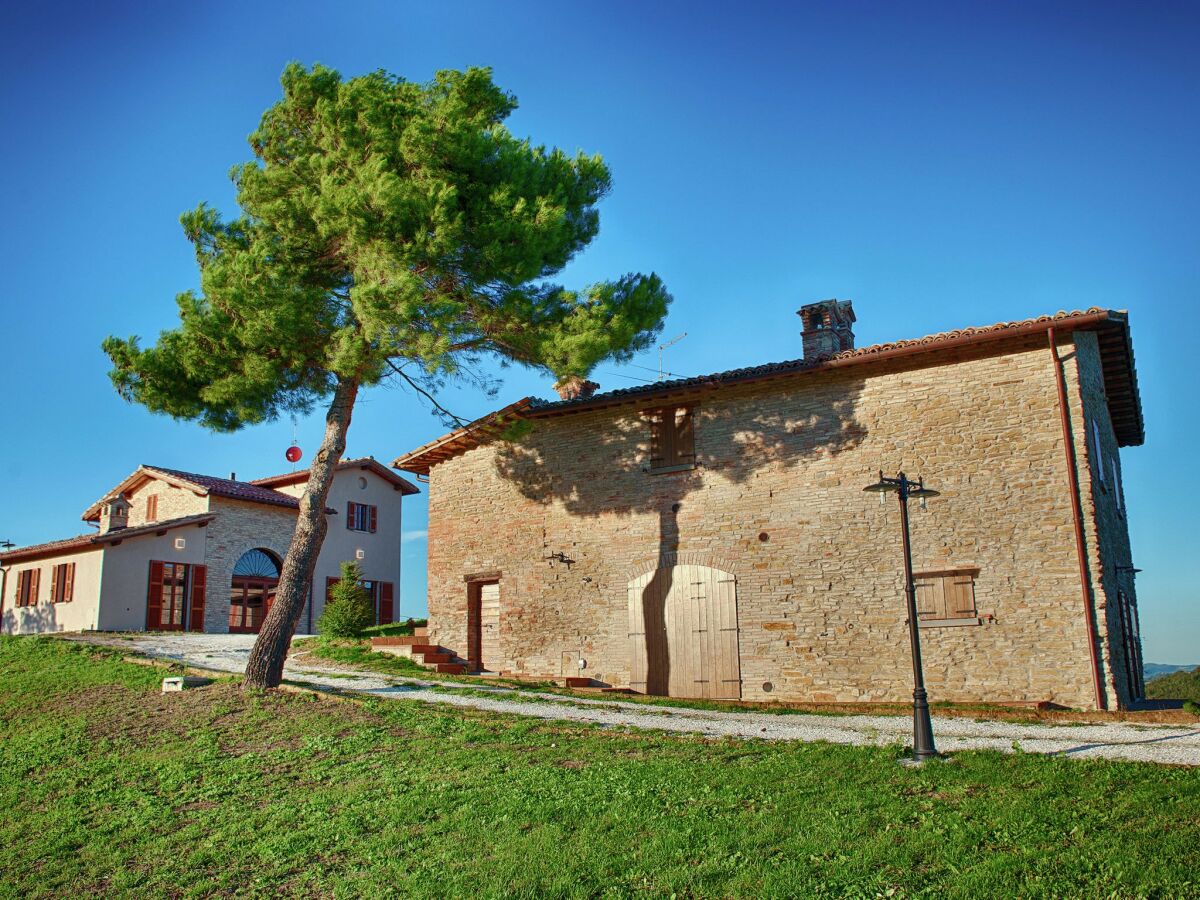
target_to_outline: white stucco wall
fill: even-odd
[[[369,470],[349,468],[337,472],[329,493],[328,506],[338,512],[328,518],[329,529],[320,554],[314,576],[314,623],[323,609],[326,579],[339,577],[341,562],[355,559],[359,548],[365,553],[359,563],[365,580],[389,582],[393,585],[395,615],[399,616],[402,512],[402,493],[389,482]],[[353,531],[347,528],[346,514],[349,501],[378,507],[376,533]],[[304,484],[292,486],[303,493]]]
[[[8,566],[4,584],[3,612],[0,616],[0,634],[25,634],[96,629],[105,552],[100,546],[83,552],[66,554]],[[75,563],[73,598],[70,602],[51,603],[52,567],[65,563]],[[16,607],[18,573],[31,569],[40,569],[37,606]]]
[[[107,545],[100,591],[101,601],[98,629],[116,631],[145,630],[150,560],[180,563],[205,564],[206,527],[189,526],[170,530],[164,535],[151,534],[129,538],[116,545]],[[175,548],[175,541],[182,538],[186,544],[183,550]],[[213,590],[210,580],[206,605],[212,602]]]

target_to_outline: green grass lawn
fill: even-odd
[[[386,700],[354,702],[294,693],[245,695],[227,681],[175,695],[158,693],[164,670],[123,663],[117,653],[48,639],[0,637],[0,896],[402,895],[561,896],[997,896],[1180,897],[1200,894],[1200,770],[971,751],[914,772],[895,765],[899,750],[690,738],[567,725]]]

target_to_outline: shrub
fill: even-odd
[[[341,563],[341,575],[339,581],[331,588],[330,599],[317,622],[318,631],[325,636],[339,638],[356,638],[361,636],[364,630],[375,624],[375,613],[370,593],[361,585],[362,575],[357,562],[350,561]]]

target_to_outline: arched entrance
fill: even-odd
[[[736,584],[733,574],[701,565],[663,565],[632,580],[628,585],[631,659],[630,687],[644,693],[688,698],[741,699]]]
[[[244,553],[234,566],[231,587],[229,625],[229,633],[258,633],[275,597],[281,564],[277,557],[268,550],[257,548]]]

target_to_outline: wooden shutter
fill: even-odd
[[[368,507],[369,511],[369,529],[370,533],[375,533],[377,529],[377,506],[372,505]]]
[[[953,574],[945,577],[948,610],[950,617],[972,617],[976,615],[976,611],[973,586],[974,582],[973,576],[969,574]]]
[[[203,632],[206,598],[206,575],[207,567],[203,565],[191,565],[191,590],[188,629],[193,632]]]
[[[162,610],[163,561],[151,561],[149,565],[149,580],[147,600],[147,630],[153,630],[161,628]]]
[[[918,618],[941,618],[943,605],[942,581],[939,577],[915,576],[914,581],[916,589],[916,602]]]
[[[158,494],[150,494],[147,499],[147,521],[152,522],[157,521],[157,516]]]
[[[65,575],[66,575],[63,601],[68,602],[73,601],[73,591],[76,563],[70,563],[65,568]]]
[[[332,589],[340,580],[339,578],[327,577],[326,582],[325,603],[327,604],[331,602],[332,598]]]
[[[348,530],[354,530],[355,526],[355,509],[356,505],[353,501],[349,501],[347,505],[347,514],[346,518]]]
[[[693,409],[689,407],[679,407],[673,411],[675,430],[675,458],[672,464],[691,464],[695,459],[694,444]]]
[[[29,591],[31,570],[25,570],[18,573],[17,582],[17,606],[22,607],[29,605]]]
[[[40,575],[40,567],[31,570],[31,578],[30,605],[37,605],[39,601]]]
[[[394,620],[394,601],[393,584],[386,582],[379,582],[379,622],[376,624],[391,624]]]
[[[659,468],[667,465],[664,454],[663,417],[663,410],[653,410],[645,413],[650,425],[651,440],[650,445],[650,457],[649,464],[650,468]]]
[[[60,599],[58,592],[60,578],[59,580],[60,569],[64,567],[59,565],[54,565],[51,570],[52,571],[50,598],[52,603],[57,603]]]

